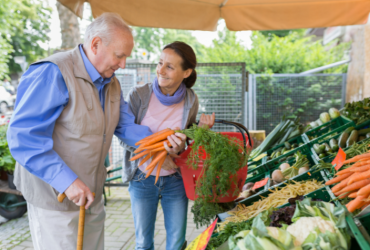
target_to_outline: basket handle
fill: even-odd
[[[244,143],[244,148],[246,151],[246,145],[247,145],[245,136],[242,130],[243,129],[246,133],[248,137],[248,141],[250,146],[252,146],[252,143],[250,135],[248,129],[243,125],[239,123],[235,122],[228,121],[219,119],[215,119],[215,123],[225,124],[227,125],[231,125],[235,127],[239,130],[242,135]]]

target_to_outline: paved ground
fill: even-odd
[[[134,249],[135,243],[135,238],[133,218],[131,212],[131,207],[128,192],[126,187],[119,187],[115,188],[111,188],[111,194],[108,198],[108,201],[106,209],[107,213],[107,217],[105,225],[105,249],[110,250],[129,250]],[[21,218],[6,222],[0,225],[0,249],[25,250],[29,250],[33,249],[32,240],[30,234],[27,213]],[[165,246],[166,232],[165,233],[163,214],[161,207],[159,207],[157,215],[155,238],[155,250],[164,250]],[[190,209],[192,205],[190,201],[189,208],[189,212],[186,238],[188,244],[198,236],[206,228],[196,229]],[[0,224],[4,219],[0,217]]]

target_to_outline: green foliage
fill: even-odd
[[[344,52],[349,48],[349,44],[345,43],[331,48],[323,46],[320,41],[312,41],[311,37],[304,37],[302,31],[294,31],[283,37],[279,37],[274,35],[270,38],[265,36],[260,32],[256,31],[252,33],[252,48],[248,50],[236,39],[235,32],[224,30],[219,32],[218,39],[213,41],[213,46],[209,48],[204,48],[203,52],[203,56],[199,57],[199,62],[246,62],[246,68],[251,74],[276,73],[299,73],[311,69],[342,60]],[[344,65],[323,71],[326,73],[341,73],[346,72],[348,66]]]
[[[134,53],[138,51],[138,49],[144,49],[156,56],[155,61],[159,57],[160,53],[164,46],[175,41],[180,41],[184,42],[188,44],[193,48],[197,55],[201,55],[201,51],[204,46],[198,42],[196,38],[192,36],[190,31],[184,30],[153,28],[137,27],[133,27],[133,31],[134,35],[135,43]],[[150,56],[148,53],[146,60],[150,58]]]
[[[206,128],[201,128],[194,124],[190,129],[186,129],[180,132],[185,134],[190,138],[194,140],[194,144],[191,147],[192,149],[188,157],[188,164],[197,170],[199,162],[203,162],[202,177],[198,179],[195,192],[199,196],[195,200],[194,205],[191,210],[194,215],[194,221],[198,226],[207,225],[217,214],[225,211],[225,209],[217,203],[219,197],[227,196],[232,184],[237,185],[237,171],[246,165],[248,157],[247,151],[243,154],[240,153],[241,146],[237,140],[230,139],[226,136],[214,132]],[[233,195],[237,195],[240,191],[236,189]],[[208,153],[206,156],[204,152]]]
[[[51,9],[43,7],[44,3],[40,0],[35,1],[29,0],[2,0],[0,6],[0,18],[3,22],[0,26],[0,79],[6,77],[9,72],[12,73],[20,71],[20,67],[16,64],[14,62],[12,58],[18,55],[22,55],[26,56],[26,60],[30,63],[45,55],[45,51],[40,47],[39,43],[44,42],[48,40],[47,33],[49,29],[49,22]]]
[[[7,140],[6,135],[8,126],[4,125],[2,126],[0,126],[0,169],[5,171],[11,174],[13,174],[15,166],[15,160],[12,156],[9,149]]]

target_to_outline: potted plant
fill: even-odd
[[[14,189],[16,188],[13,182],[14,177],[13,175],[15,167],[15,160],[12,156],[8,147],[8,145],[6,137],[7,125],[4,125],[0,127],[0,169],[6,172],[8,176],[8,183],[10,188]]]

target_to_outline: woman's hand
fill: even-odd
[[[176,154],[183,150],[185,147],[186,135],[181,133],[176,133],[172,135],[167,137],[167,138],[171,144],[172,147],[171,148],[168,146],[166,142],[164,142],[164,146],[168,153],[171,154]]]
[[[212,128],[215,122],[215,113],[214,113],[211,115],[202,114],[199,121],[198,126],[201,127],[207,126],[209,129]]]

